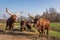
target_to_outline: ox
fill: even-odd
[[[21,31],[25,31],[27,26],[28,29],[31,29],[31,23],[26,20],[21,20],[20,25],[21,25],[21,29],[20,27]]]
[[[13,30],[14,23],[16,19],[16,18],[18,15],[19,14],[15,14],[11,12],[11,11],[6,8],[6,12],[11,15],[10,16],[7,20],[6,23],[6,30],[7,28],[11,30],[12,28]],[[22,12],[21,11],[21,13],[22,13]]]
[[[34,25],[37,30],[38,30],[39,34],[39,37],[41,33],[42,35],[46,32],[43,30],[47,30],[47,36],[49,33],[50,21],[47,19],[43,17],[44,18],[41,18],[37,19],[33,17],[29,14],[28,14],[34,21]]]
[[[37,22],[35,26],[36,26],[37,29],[39,29],[39,31],[41,34],[45,34],[45,31],[43,30],[47,30],[47,36],[49,33],[50,21],[48,19],[44,18],[40,18]]]
[[[20,24],[21,26],[20,30],[21,28],[21,31],[25,31],[26,29],[26,20],[21,20]]]

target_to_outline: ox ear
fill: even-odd
[[[29,17],[33,19],[35,19],[35,17],[34,17],[28,13]]]
[[[9,15],[13,15],[13,13],[7,8],[6,7],[6,11]]]
[[[16,16],[21,16],[19,15],[23,13],[23,11],[21,11],[20,13],[20,11],[16,13]]]

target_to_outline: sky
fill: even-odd
[[[3,16],[3,14],[7,16],[8,18],[9,16],[6,11],[5,9],[7,8],[13,12],[14,13],[16,13],[20,11],[22,11],[24,12],[20,15],[27,17],[28,17],[28,13],[29,13],[34,16],[34,15],[39,14],[39,15],[43,14],[43,12],[47,9],[51,7],[54,8],[59,12],[60,12],[60,0],[0,0],[0,18],[4,17]]]

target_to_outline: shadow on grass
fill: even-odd
[[[7,30],[7,31],[0,30],[0,34],[7,34],[7,35],[18,36],[20,35],[20,36],[34,36],[32,34],[26,33],[25,32],[21,32],[20,30],[17,30],[17,29],[14,30],[13,31],[9,31]],[[8,32],[7,31],[8,31]]]
[[[2,30],[0,30],[0,34],[4,33],[4,31]]]

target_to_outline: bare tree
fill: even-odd
[[[58,12],[53,8],[49,8],[49,10],[46,9],[45,13],[44,11],[42,17],[44,17],[48,19],[52,22],[56,22],[58,19],[56,18],[60,18],[56,15],[58,15]]]

